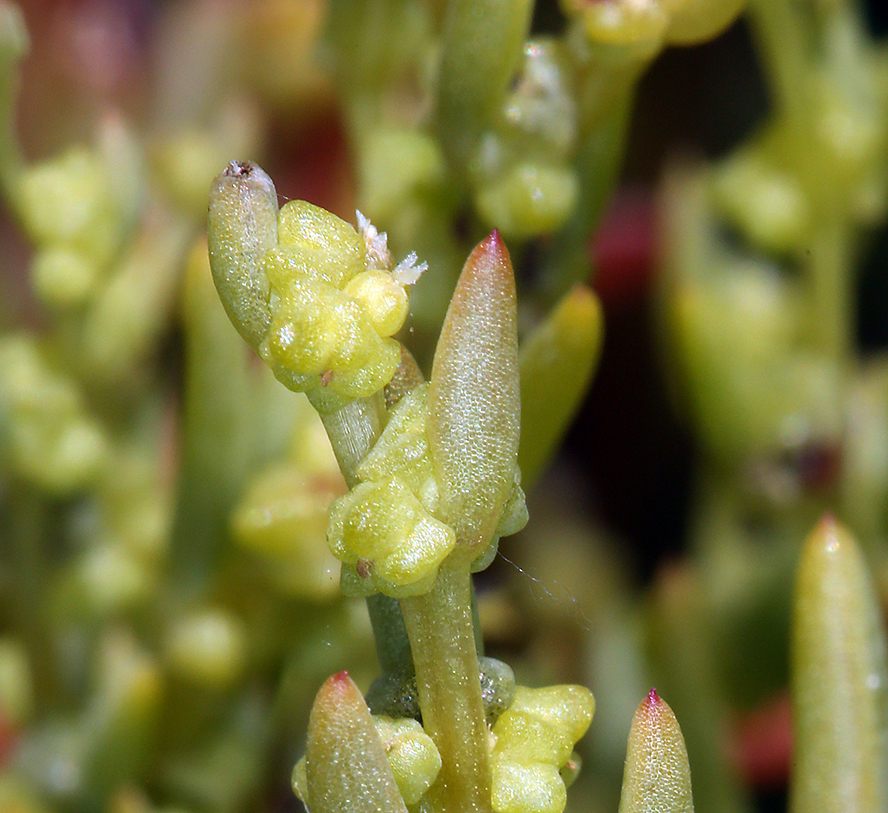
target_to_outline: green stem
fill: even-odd
[[[385,423],[385,409],[382,390],[370,397],[354,400],[334,412],[318,411],[326,430],[339,466],[349,488],[353,488],[357,483],[356,471],[359,464],[369,451],[380,435]],[[309,399],[317,409],[316,399],[309,392]]]
[[[577,157],[577,169],[580,180],[580,197],[574,213],[553,241],[545,259],[545,268],[541,284],[543,298],[551,305],[560,300],[575,283],[585,281],[590,277],[591,263],[588,247],[588,242],[598,224],[617,182],[622,164],[628,126],[631,118],[633,95],[633,84],[609,114],[586,138]]]
[[[750,0],[749,17],[766,69],[767,79],[771,86],[774,105],[778,112],[798,122],[809,116],[805,90],[809,85],[812,61],[808,45],[805,40],[805,22],[795,5],[787,0]]]
[[[528,34],[533,4],[527,0],[452,0],[446,7],[441,40],[442,47],[437,104],[438,127],[442,145],[454,169],[465,170],[482,133],[491,123],[502,102],[509,83],[519,63],[522,45]]]
[[[849,358],[852,350],[853,320],[852,294],[850,282],[850,238],[849,227],[844,218],[829,217],[823,219],[818,228],[813,230],[809,264],[809,283],[811,287],[811,316],[809,323],[812,328],[812,345],[827,357],[837,361]]]
[[[471,578],[467,562],[450,559],[442,565],[433,589],[425,595],[400,600],[413,655],[424,728],[434,741],[442,758],[442,770],[430,792],[435,813],[491,813],[491,788],[486,725],[482,701],[471,606]]]
[[[342,473],[349,488],[354,488],[358,482],[356,471],[359,464],[369,451],[380,435],[384,426],[386,414],[383,395],[381,391],[368,398],[354,400],[335,412],[325,412],[318,410]],[[389,597],[380,595],[367,598],[367,603],[381,668],[385,671],[390,671],[390,664],[410,664],[410,655],[397,602]]]
[[[412,659],[409,640],[400,606],[397,600],[382,594],[378,594],[367,597],[368,612],[373,630],[377,656],[382,672],[398,674],[412,671]]]

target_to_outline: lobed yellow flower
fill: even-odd
[[[560,685],[537,689],[519,686],[512,704],[498,719],[492,730],[495,741],[491,756],[493,810],[497,813],[562,813],[566,804],[566,787],[560,771],[570,762],[574,746],[587,730],[593,717],[595,704],[592,694],[584,686]]]

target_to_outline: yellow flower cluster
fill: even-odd
[[[408,313],[407,285],[414,283],[425,268],[413,254],[395,267],[383,235],[358,213],[360,231],[324,209],[302,201],[290,201],[278,211],[273,183],[258,166],[233,162],[216,181],[211,198],[208,232],[213,273],[221,297],[235,326],[274,371],[275,376],[291,390],[309,392],[326,389],[328,407],[336,408],[349,400],[372,395],[388,383],[400,363],[400,346],[392,337],[402,326]]]
[[[305,392],[325,385],[346,398],[367,397],[382,388],[392,377],[400,361],[400,345],[390,337],[402,327],[408,308],[407,293],[387,269],[377,267],[377,258],[369,254],[364,238],[349,224],[326,211],[305,201],[292,201],[280,209],[278,225],[279,245],[266,252],[264,265],[271,291],[271,323],[269,333],[260,347],[260,354],[289,388]]]

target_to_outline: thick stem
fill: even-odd
[[[437,813],[491,813],[491,794],[486,722],[483,708],[471,608],[471,578],[467,561],[449,559],[442,565],[434,587],[428,594],[400,600],[412,649],[424,728],[437,745],[443,764],[438,779],[430,791],[433,806]]]
[[[400,673],[412,671],[412,659],[409,641],[400,606],[397,600],[381,593],[367,597],[367,608],[373,630],[378,660],[383,673]]]

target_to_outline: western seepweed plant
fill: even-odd
[[[218,305],[199,232],[208,180],[231,155],[252,153],[256,127],[236,104],[209,127],[191,125],[147,151],[144,136],[118,118],[105,120],[94,145],[29,165],[18,149],[12,121],[16,68],[28,41],[14,6],[2,5],[2,184],[9,204],[34,247],[30,282],[47,315],[42,329],[11,329],[0,346],[4,439],[3,617],[12,632],[0,641],[0,707],[16,738],[0,774],[0,802],[17,810],[243,810],[279,768],[272,755],[295,737],[309,693],[344,665],[367,685],[356,605],[332,597],[330,573],[340,570],[343,591],[367,597],[381,673],[365,694],[341,671],[322,684],[309,718],[306,757],[295,766],[294,785],[313,810],[560,811],[580,763],[573,749],[593,716],[592,696],[581,686],[517,687],[509,665],[484,656],[469,573],[490,563],[499,540],[526,522],[522,489],[536,480],[583,395],[600,345],[600,310],[592,293],[572,284],[589,276],[586,243],[614,184],[636,81],[663,45],[699,42],[717,34],[743,10],[738,2],[565,2],[562,35],[529,38],[530,2],[335,2],[294,5],[300,43],[310,44],[327,5],[327,47],[356,161],[361,208],[388,231],[392,245],[360,214],[355,227],[308,203],[279,204],[272,182],[255,164],[234,162],[214,184],[208,238],[216,286],[232,322],[267,366],[256,371]],[[770,3],[749,8],[780,107],[764,137],[717,168],[712,184],[685,170],[668,186],[667,315],[697,427],[732,474],[701,498],[704,582],[689,568],[654,592],[652,663],[686,726],[699,810],[744,810],[716,744],[725,693],[712,664],[737,662],[746,619],[723,611],[738,572],[717,551],[742,557],[747,497],[738,486],[747,465],[785,451],[769,432],[788,416],[815,419],[790,452],[830,431],[831,371],[847,371],[849,257],[858,227],[878,221],[884,183],[884,66],[849,3]],[[854,541],[828,517],[807,540],[796,588],[792,675],[798,748],[791,800],[794,811],[885,810],[885,644],[875,596]],[[631,722],[621,811],[692,810],[688,759],[675,716],[652,691]],[[767,287],[768,365],[750,343],[761,326],[741,319],[766,285],[753,270],[721,276],[725,222],[760,252],[811,258],[811,304],[786,280]],[[161,477],[169,383],[158,353],[174,309],[181,311],[185,367],[175,489]],[[878,472],[858,453],[841,508],[879,554]],[[798,542],[823,506],[816,502],[796,511],[768,506],[786,544],[773,557],[794,569]],[[518,352],[516,296],[507,242],[517,258],[534,255],[538,284],[528,287],[525,337]],[[164,115],[219,96],[211,79],[157,105]],[[277,387],[268,370],[290,389],[307,392],[334,449],[332,462],[302,401]],[[744,607],[780,606],[780,581],[760,567],[765,585]],[[431,380],[395,337],[411,310],[414,346]],[[633,630],[616,626],[623,648],[632,649]],[[784,409],[796,394],[813,394],[801,409]],[[813,132],[816,160],[798,147]]]

